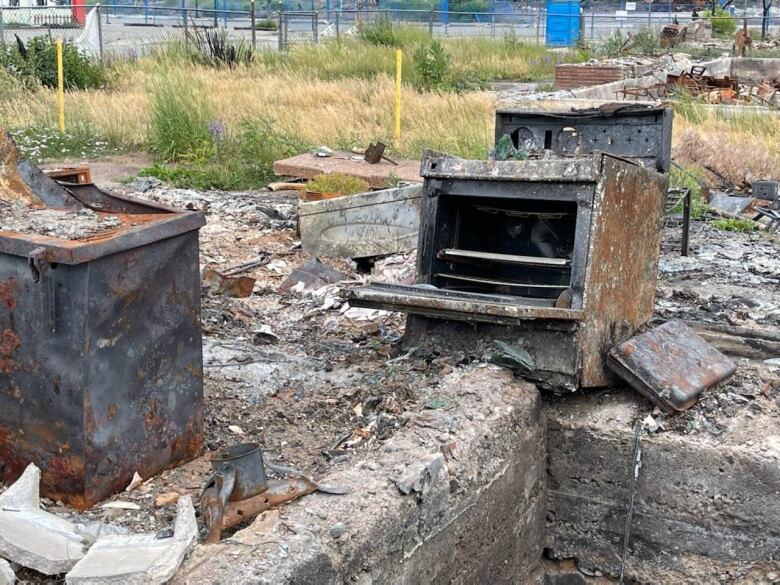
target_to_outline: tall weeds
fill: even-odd
[[[214,110],[213,105],[194,69],[185,67],[180,69],[169,69],[152,77],[149,83],[150,107],[149,148],[156,158],[166,161],[175,161],[187,156],[207,156],[211,148],[211,143],[208,126],[214,119]]]

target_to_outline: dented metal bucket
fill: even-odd
[[[137,471],[144,479],[197,455],[202,445],[202,367],[198,230],[206,221],[199,215],[104,193],[92,185],[69,185],[67,190],[29,164],[19,161],[11,143],[0,138],[0,158],[7,163],[0,171],[0,198],[6,210],[21,204],[39,210],[114,218],[115,227],[85,238],[69,239],[24,232],[0,231],[0,465],[5,481],[14,481],[31,461],[42,469],[41,493],[83,509],[124,488]]]

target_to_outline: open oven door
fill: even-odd
[[[510,325],[533,319],[581,320],[583,315],[581,310],[551,306],[546,299],[519,298],[512,296],[490,295],[442,289],[427,284],[411,285],[376,283],[350,290],[348,294],[348,302],[352,306],[404,312],[434,318],[471,322],[479,322]]]

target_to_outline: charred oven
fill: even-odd
[[[474,351],[499,339],[524,347],[534,362],[529,376],[554,386],[569,388],[603,386],[611,380],[604,359],[609,348],[648,320],[653,308],[667,179],[670,111],[662,108],[633,108],[621,112],[607,109],[569,115],[559,113],[497,112],[497,139],[508,133],[525,160],[487,161],[465,160],[429,152],[423,158],[424,204],[417,263],[417,285],[406,286],[377,283],[351,292],[351,304],[410,312],[405,343]]]

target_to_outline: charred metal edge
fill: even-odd
[[[26,257],[34,250],[41,247],[45,249],[43,257],[44,261],[74,265],[83,263],[158,241],[200,229],[206,222],[204,214],[200,212],[179,212],[161,220],[128,228],[113,237],[106,237],[97,241],[69,241],[51,237],[0,231],[0,253]]]
[[[510,304],[481,294],[482,298],[469,299],[459,298],[442,298],[431,293],[441,293],[439,289],[426,291],[416,290],[412,287],[392,287],[375,285],[371,287],[349,290],[348,299],[351,306],[373,308],[394,311],[401,309],[405,312],[436,318],[452,318],[457,315],[458,320],[512,325],[523,321],[539,319],[548,319],[568,321],[578,321],[583,319],[584,311],[541,306],[524,306]]]
[[[583,157],[561,158],[545,160],[501,161],[469,160],[452,157],[448,155],[426,151],[423,156],[420,175],[425,178],[502,181],[542,182],[547,181],[560,183],[595,182],[598,177],[598,159],[603,154],[599,152]]]

